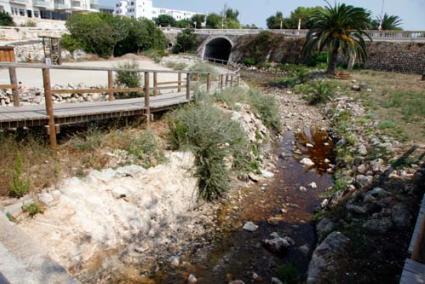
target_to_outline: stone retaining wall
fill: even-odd
[[[364,68],[375,70],[422,74],[425,72],[425,43],[417,42],[373,42],[368,44],[368,51],[369,57]],[[270,61],[274,62],[291,63],[301,63],[303,60],[301,56],[302,47],[304,43],[304,39],[289,38],[281,35],[273,35],[274,39],[271,42],[272,44],[261,45],[257,48],[264,49],[261,53],[267,55]],[[245,58],[252,56],[252,51],[257,49],[252,47],[254,36],[250,35],[248,36],[242,36],[237,39],[231,57],[234,62],[242,63]]]
[[[409,43],[387,42],[373,42],[368,45],[368,52],[369,58],[365,65],[367,69],[401,72],[404,73],[410,73],[423,74],[425,71],[425,43]]]

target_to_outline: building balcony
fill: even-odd
[[[55,2],[54,4],[54,8],[59,10],[63,10],[70,9],[70,5],[68,5],[63,2],[62,3],[60,2]]]
[[[74,8],[81,8],[82,6],[80,1],[76,1],[75,0],[71,1],[71,7]]]
[[[28,4],[28,0],[10,0],[11,3],[24,4]]]
[[[50,5],[50,1],[46,0],[33,0],[33,6],[40,7],[49,7]]]

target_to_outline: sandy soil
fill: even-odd
[[[107,71],[94,71],[60,70],[51,70],[51,84],[67,85],[68,84],[74,85],[83,84],[86,86],[94,86],[107,85]],[[125,56],[120,58],[115,58],[111,60],[95,61],[88,61],[72,63],[64,63],[63,66],[105,67],[115,67],[121,63],[127,62],[134,60],[144,69],[167,70],[172,70],[154,62],[150,59],[145,57],[131,56]],[[41,70],[37,69],[17,69],[17,74],[18,82],[22,82],[22,86],[30,88],[32,87],[39,88],[43,87]],[[177,81],[177,74],[158,73],[158,81]],[[9,84],[9,75],[7,69],[0,69],[0,84]]]

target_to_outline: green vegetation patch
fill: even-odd
[[[236,109],[238,104],[242,104],[241,103],[250,105],[253,109],[259,116],[265,126],[278,132],[282,131],[281,126],[281,122],[279,104],[278,100],[274,97],[269,95],[265,95],[257,90],[249,90],[239,87],[235,87],[233,88],[229,88],[215,94],[215,98],[220,102],[225,103],[229,108]]]
[[[199,101],[196,103],[190,104],[175,111],[168,116],[169,132],[169,141],[173,149],[188,149],[192,150],[196,158],[196,175],[198,178],[199,196],[204,199],[211,200],[218,198],[228,189],[230,178],[230,169],[245,171],[253,159],[250,152],[250,147],[245,134],[238,122],[233,121],[230,116],[219,109],[203,101]]]

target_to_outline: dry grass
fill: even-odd
[[[21,155],[22,163],[22,177],[29,180],[30,186],[30,192],[38,192],[42,189],[56,184],[62,179],[73,176],[83,176],[91,169],[100,169],[119,166],[128,163],[136,163],[146,166],[153,166],[162,161],[162,151],[165,147],[160,137],[165,137],[164,122],[152,123],[152,131],[148,133],[141,127],[136,126],[130,127],[106,129],[94,129],[77,133],[66,139],[59,147],[56,152],[51,151],[44,138],[35,139],[33,135],[28,135],[24,138],[18,140],[17,135],[0,133],[0,157],[0,196],[10,195],[11,182],[14,174],[17,157]],[[137,158],[130,155],[127,160],[119,162],[110,154],[117,150],[124,150],[124,153],[137,151]],[[148,152],[156,152],[151,156]]]
[[[379,128],[385,133],[412,142],[425,143],[425,82],[421,80],[421,75],[415,75],[365,70],[353,72],[352,77],[359,82],[368,86],[360,92],[351,91],[350,95],[361,100],[376,117],[381,122]],[[352,85],[351,81],[337,81],[349,89]],[[367,87],[373,90],[368,92]]]

